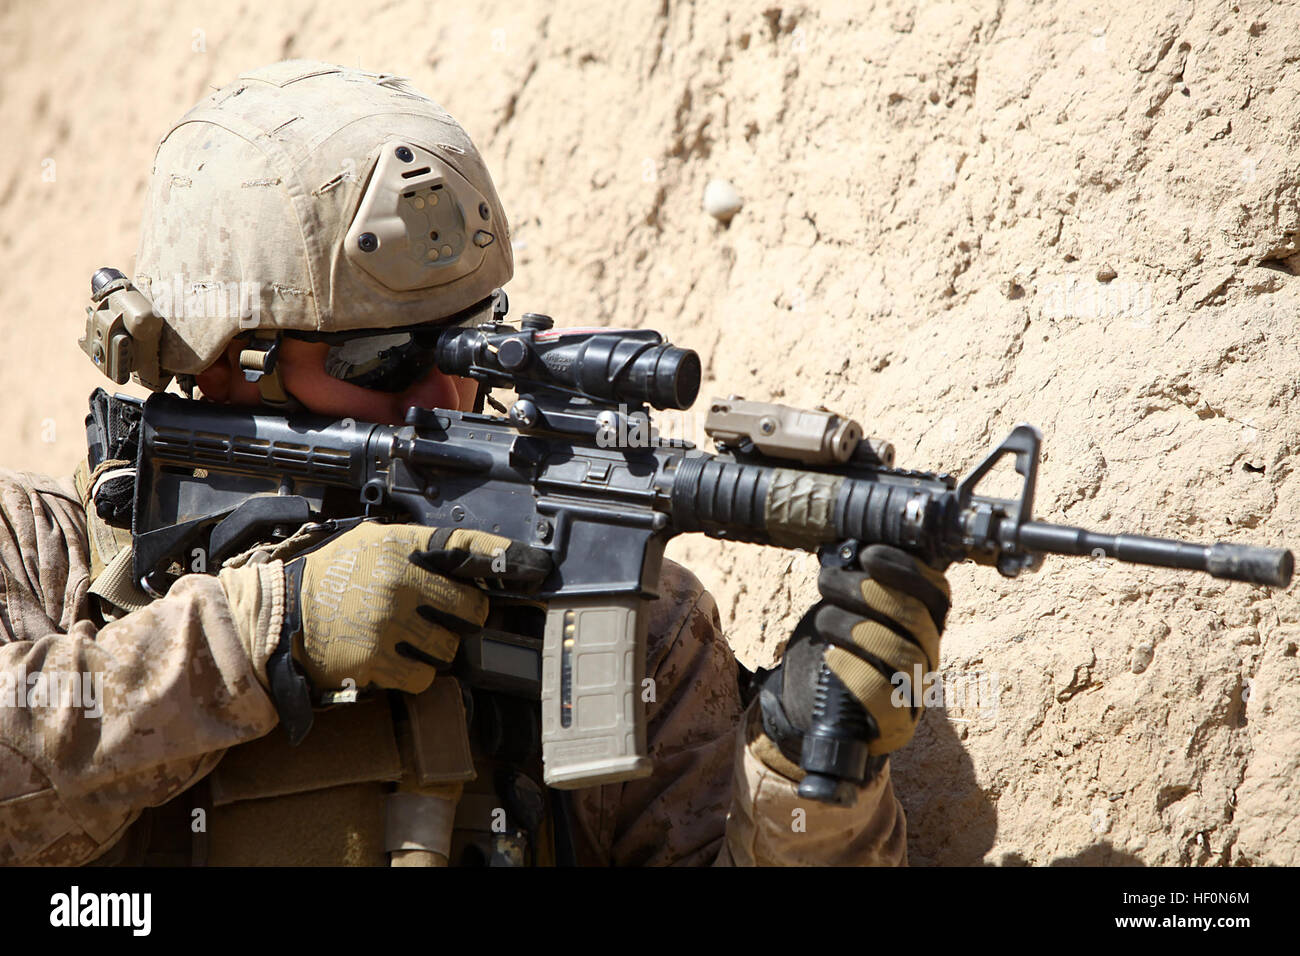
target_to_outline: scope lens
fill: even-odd
[[[661,350],[654,350],[660,354],[648,353],[646,359],[656,358],[655,367],[650,383],[649,402],[656,408],[686,409],[695,401],[700,388],[702,373],[698,354],[691,350],[664,345]]]

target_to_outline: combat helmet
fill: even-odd
[[[213,363],[238,335],[248,339],[239,361],[269,402],[285,399],[274,370],[275,349],[282,335],[334,342],[327,368],[339,377],[374,388],[381,383],[375,367],[401,365],[407,330],[474,320],[491,307],[494,291],[513,276],[513,260],[504,211],[480,154],[456,119],[401,77],[294,59],[254,70],[200,101],[167,132],[156,151],[132,282],[116,270],[100,270],[92,281],[92,306],[82,347],[105,373],[121,384],[130,372],[147,388],[163,390],[175,376],[184,383]]]

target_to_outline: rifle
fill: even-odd
[[[471,683],[539,700],[546,784],[566,790],[649,775],[642,690],[646,642],[646,602],[655,597],[666,542],[682,533],[817,552],[823,566],[849,567],[870,543],[895,545],[939,568],[969,559],[1012,577],[1038,567],[1045,554],[1100,555],[1131,563],[1203,571],[1215,577],[1286,588],[1294,563],[1290,551],[1227,543],[1207,545],[1127,534],[1110,535],[1032,520],[1041,433],[1020,423],[966,478],[895,468],[892,445],[865,436],[859,424],[830,412],[733,399],[711,401],[705,425],[718,453],[652,434],[648,409],[689,409],[700,390],[700,358],[650,330],[553,329],[549,317],[527,313],[518,327],[504,323],[503,296],[490,323],[414,332],[439,370],[518,394],[503,416],[442,409],[411,408],[403,427],[299,414],[271,414],[155,393],[140,406],[133,525],[134,580],[158,597],[184,572],[218,570],[222,561],[259,541],[283,539],[307,523],[333,534],[373,518],[495,532],[551,551],[555,568],[537,590],[501,596],[545,604],[542,634],[490,629],[463,642],[456,670]],[[841,803],[864,776],[874,722],[822,664],[823,692],[803,747],[801,795]],[[981,481],[1004,456],[1012,456],[1022,487],[1014,500],[975,493]]]

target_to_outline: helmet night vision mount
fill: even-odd
[[[120,270],[103,266],[91,278],[91,305],[87,307],[86,333],[78,343],[99,370],[117,384],[125,384],[132,372],[143,386],[156,391],[164,390],[173,376],[161,370],[159,364],[159,341],[164,321],[155,313],[151,303]]]

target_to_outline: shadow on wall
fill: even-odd
[[[960,741],[957,730],[960,725],[950,720],[943,711],[925,710],[912,743],[891,757],[891,773],[896,793],[907,814],[909,866],[1031,866],[1018,852],[1005,852],[998,861],[985,860],[996,840],[997,816],[995,801],[977,782],[971,758]],[[1143,860],[1104,841],[1087,847],[1072,856],[1055,858],[1048,865],[1055,867],[1081,866],[1144,867]]]
[[[1142,867],[1147,866],[1141,859],[1126,851],[1117,849],[1107,841],[1086,847],[1072,856],[1055,858],[1047,865],[1053,867]],[[1016,852],[1010,852],[1003,855],[998,865],[1005,866],[1027,866],[1032,865]]]
[[[982,866],[996,839],[997,817],[994,801],[978,784],[971,759],[957,736],[956,725],[941,710],[928,709],[923,712],[913,740],[909,745],[891,756],[891,773],[896,793],[907,815],[908,862],[910,866]]]

